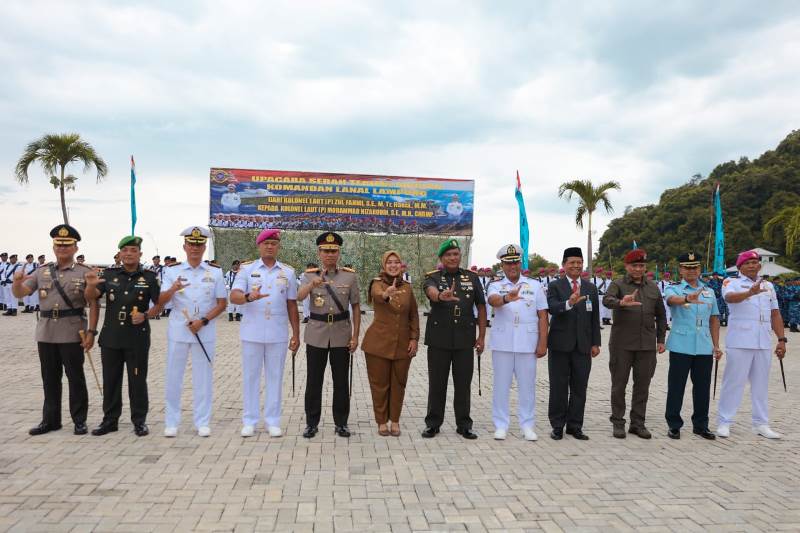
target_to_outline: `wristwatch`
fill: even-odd
[[[204,326],[207,326],[209,324],[209,320],[205,317],[203,317],[200,319]]]
[[[787,343],[788,341],[787,337],[780,337],[777,339],[779,343],[780,342]]]
[[[98,332],[97,330],[87,330],[87,332],[95,336],[97,336]]]

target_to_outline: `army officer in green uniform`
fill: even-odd
[[[457,239],[447,239],[439,248],[438,255],[443,266],[442,270],[430,271],[423,282],[423,289],[432,306],[426,324],[425,343],[428,348],[429,395],[425,430],[421,433],[424,438],[434,438],[443,422],[448,380],[451,366],[454,385],[454,408],[458,433],[467,439],[474,439],[478,437],[472,430],[472,420],[470,416],[470,387],[474,368],[473,349],[479,354],[483,352],[487,317],[484,293],[477,275],[471,271],[460,268],[461,252]],[[474,310],[477,306],[477,332],[476,336]]]
[[[159,309],[156,304],[148,311],[150,302],[157,304],[160,289],[156,274],[140,264],[142,238],[135,236],[126,236],[118,244],[121,266],[107,268],[99,278],[94,272],[86,275],[86,299],[91,301],[105,295],[106,312],[99,340],[101,351],[104,395],[103,400],[104,417],[100,425],[91,432],[98,437],[118,430],[118,421],[122,411],[122,383],[124,366],[127,366],[130,410],[136,436],[146,436],[149,432],[146,421],[149,404],[146,380],[150,342],[150,327],[147,319],[158,317]]]

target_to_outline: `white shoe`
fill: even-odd
[[[721,438],[728,438],[730,435],[730,425],[728,424],[719,424],[716,431],[716,435]]]
[[[176,437],[177,433],[177,427],[165,427],[164,432],[164,436],[168,438],[172,438]]]
[[[255,431],[255,427],[252,425],[246,425],[242,427],[241,434],[242,437],[250,437],[254,436]]]
[[[207,426],[202,426],[198,428],[198,436],[202,437],[206,437],[210,436],[211,431],[209,427]]]
[[[769,439],[780,439],[781,435],[775,432],[767,425],[763,424],[753,428],[753,432],[759,435]]]
[[[523,435],[526,441],[534,441],[538,440],[538,436],[532,428],[524,428],[523,431]]]
[[[268,429],[269,435],[272,437],[281,437],[283,434],[281,428],[277,426],[269,426]]]
[[[501,429],[497,429],[494,433],[494,439],[497,440],[505,440],[507,435],[507,434],[506,430]]]

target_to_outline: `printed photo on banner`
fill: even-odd
[[[474,203],[474,180],[323,173],[294,171],[211,168],[210,173],[210,226],[222,228],[259,228],[268,227],[299,230],[331,230],[381,233],[471,235]]]

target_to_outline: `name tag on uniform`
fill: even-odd
[[[593,308],[591,300],[587,299],[585,302],[586,306],[586,311],[588,312],[592,312]]]

